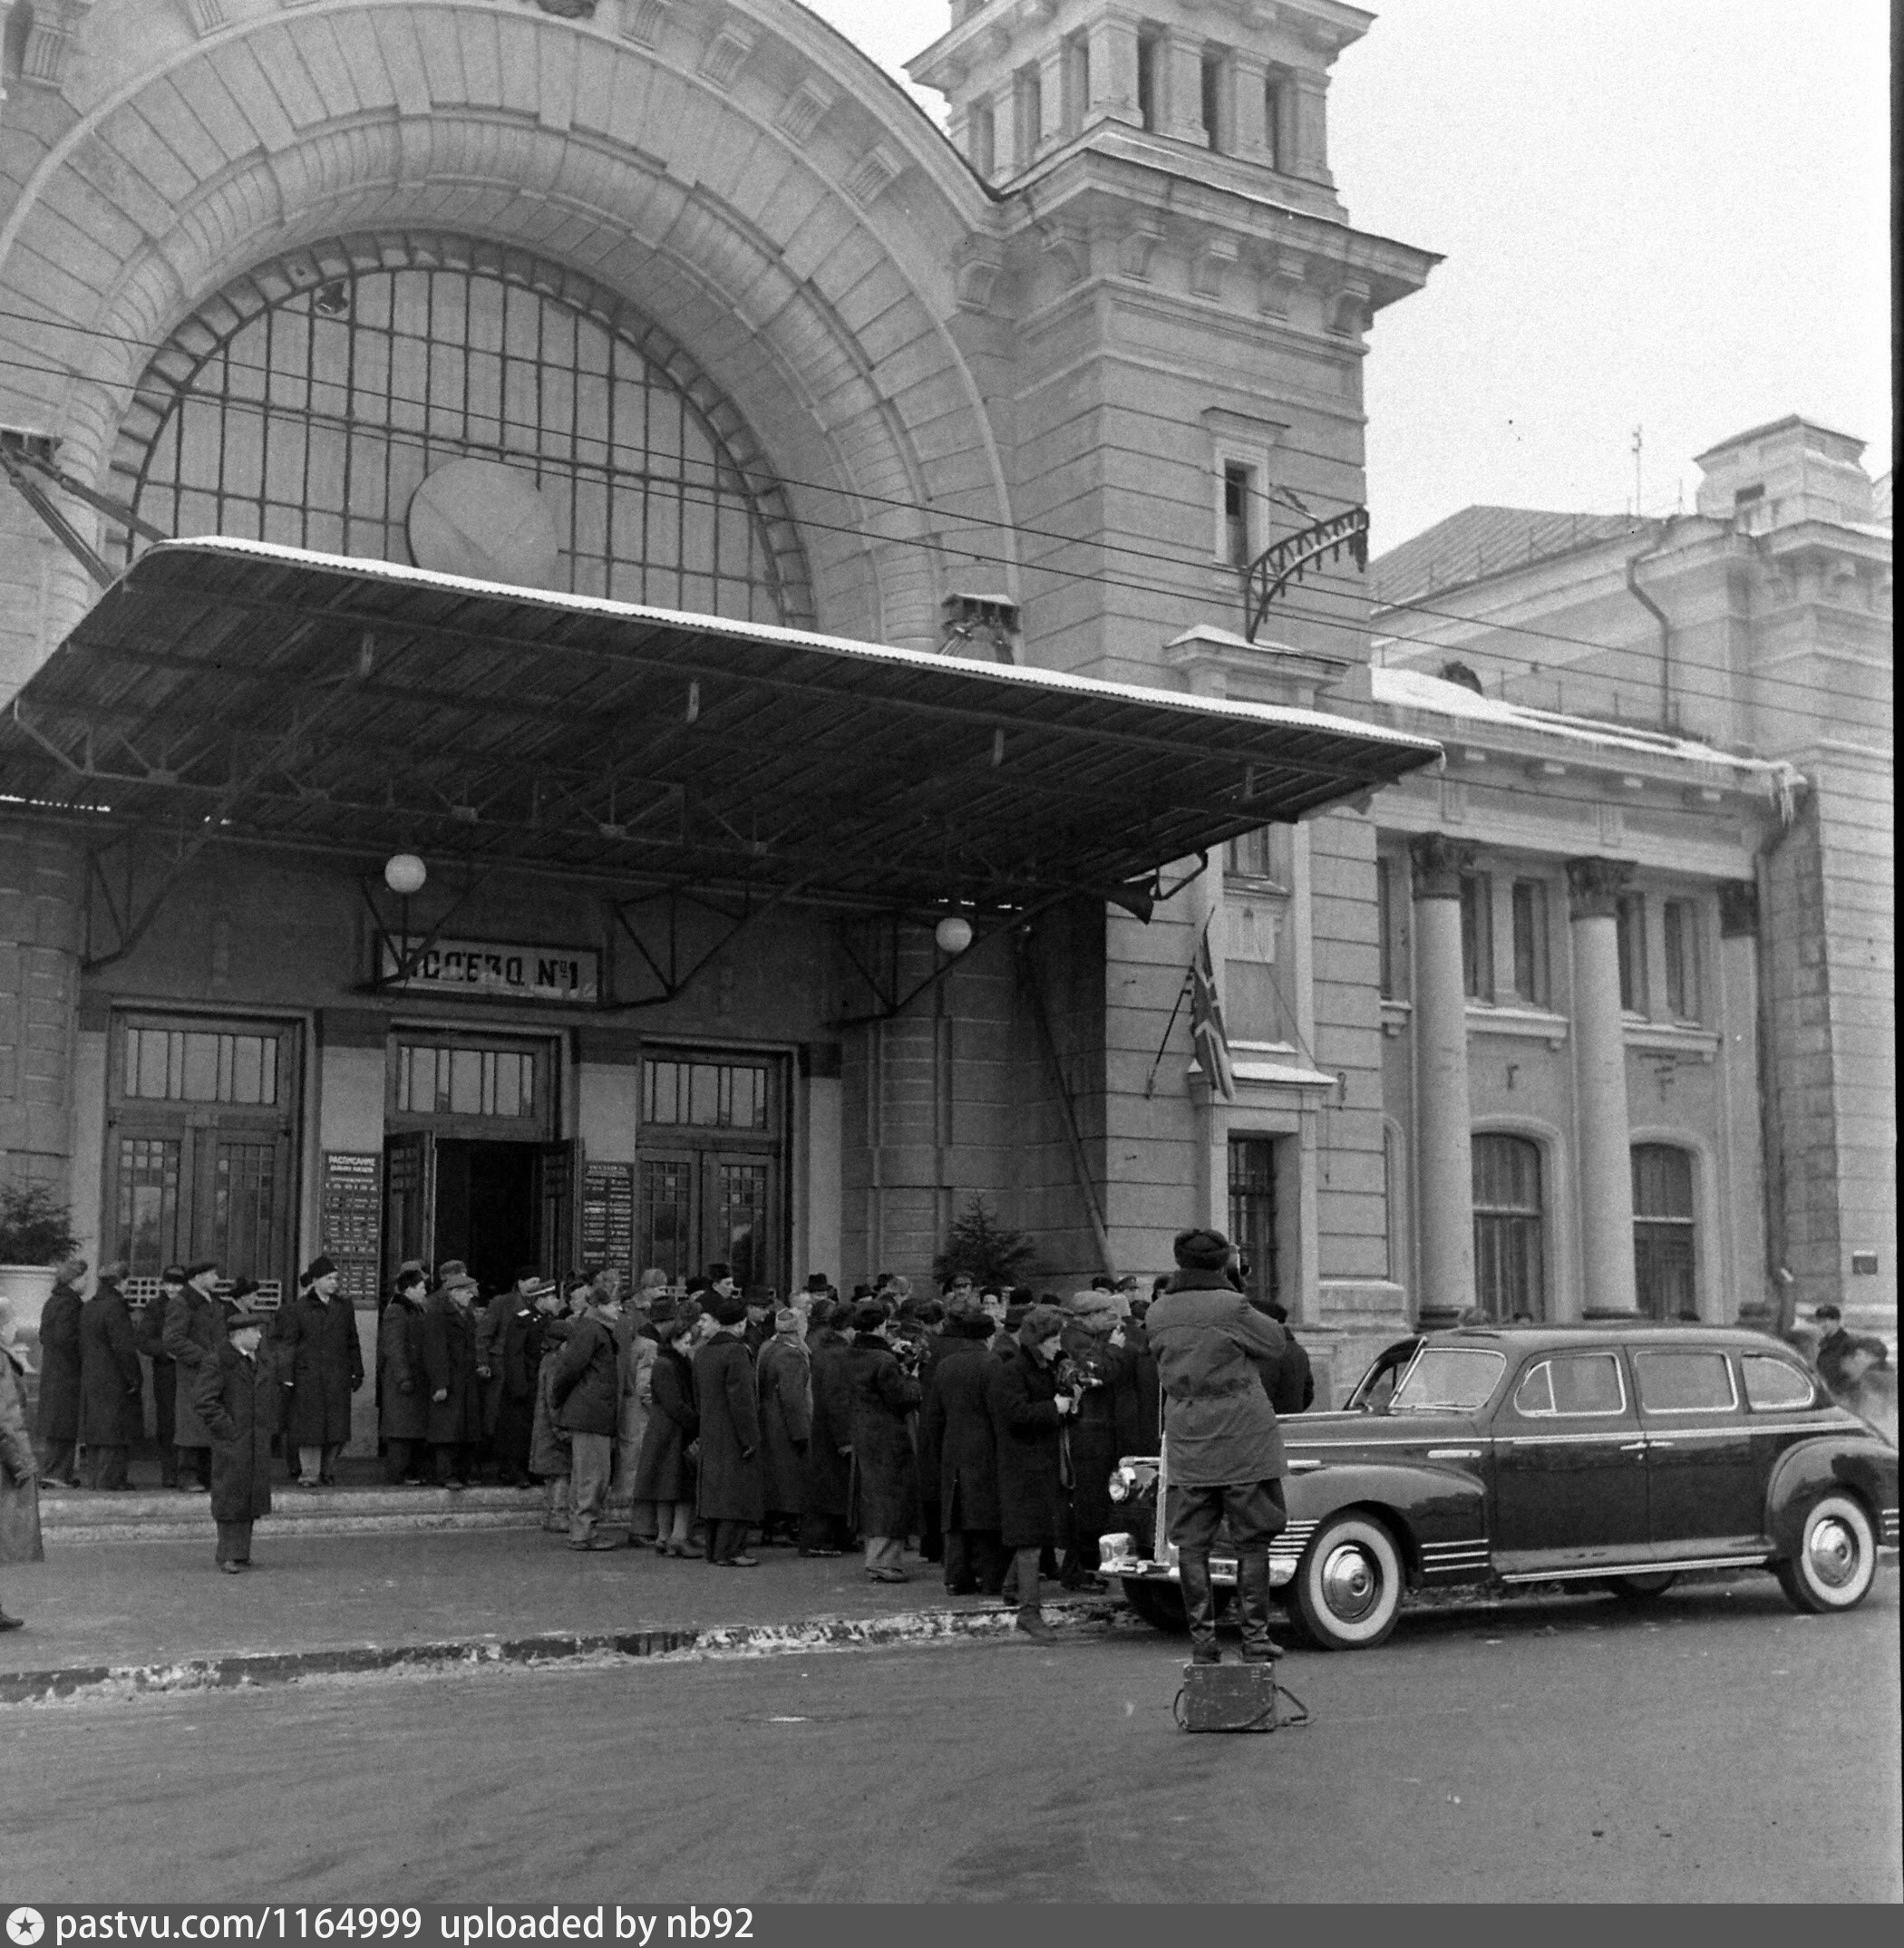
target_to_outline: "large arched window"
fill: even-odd
[[[1696,1237],[1693,1158],[1686,1149],[1661,1143],[1633,1146],[1631,1158],[1637,1302],[1641,1313],[1664,1321],[1697,1318]]]
[[[1537,1321],[1544,1317],[1546,1306],[1541,1156],[1538,1146],[1527,1139],[1507,1134],[1477,1134],[1472,1139],[1472,1195],[1477,1302],[1493,1320],[1511,1320],[1518,1313]]]
[[[537,530],[539,572],[513,577],[472,548],[473,571],[670,608],[793,625],[814,620],[801,548],[780,489],[745,422],[679,345],[603,286],[528,254],[450,236],[408,233],[336,239],[264,264],[188,318],[148,366],[122,426],[112,460],[116,491],[167,535],[224,534],[354,556],[413,562],[417,489],[455,462],[466,464],[431,490],[440,534],[467,511],[472,536],[484,520]]]

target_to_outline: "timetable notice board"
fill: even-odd
[[[379,1294],[381,1265],[382,1190],[382,1157],[375,1153],[324,1151],[320,1204],[320,1251],[334,1260],[341,1274],[340,1291],[357,1307],[375,1309]]]
[[[580,1216],[580,1243],[583,1264],[610,1265],[619,1268],[631,1284],[635,1277],[635,1197],[634,1165],[589,1162],[584,1168]]]

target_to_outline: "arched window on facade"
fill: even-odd
[[[1480,1134],[1472,1139],[1472,1193],[1477,1302],[1492,1320],[1509,1321],[1520,1314],[1539,1321],[1546,1312],[1541,1156],[1538,1145],[1526,1139],[1508,1134]]]
[[[114,490],[168,536],[223,535],[515,580],[585,595],[771,624],[808,626],[815,619],[801,547],[779,482],[746,422],[684,348],[610,289],[530,254],[452,235],[408,231],[335,238],[259,265],[184,320],[147,367],[122,422],[112,460]]]
[[[1696,1236],[1693,1158],[1686,1149],[1665,1144],[1634,1145],[1631,1155],[1637,1301],[1640,1313],[1662,1321],[1697,1318]]]

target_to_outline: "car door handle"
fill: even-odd
[[[1430,1459],[1465,1459],[1481,1458],[1481,1450],[1476,1448],[1432,1448],[1427,1450],[1426,1458]]]
[[[1648,1437],[1649,1444],[1654,1449],[1671,1449],[1676,1444],[1673,1439],[1657,1437]]]
[[[1643,1439],[1621,1445],[1618,1451],[1625,1452],[1643,1452],[1648,1444]]]

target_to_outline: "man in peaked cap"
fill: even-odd
[[[235,1575],[249,1565],[254,1521],[270,1509],[270,1445],[278,1406],[278,1386],[257,1352],[267,1322],[266,1315],[241,1307],[225,1320],[226,1344],[197,1371],[193,1407],[210,1436],[212,1455],[211,1509],[217,1526],[216,1560],[220,1572]]]

